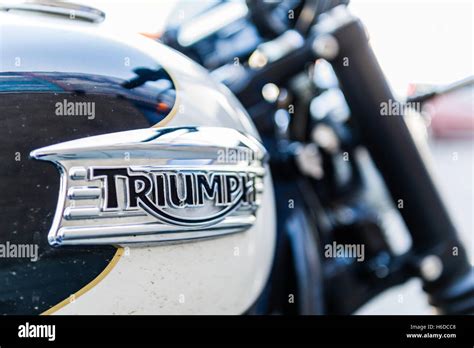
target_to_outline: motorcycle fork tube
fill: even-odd
[[[339,80],[341,88],[349,105],[360,132],[362,141],[370,153],[386,184],[396,207],[402,201],[404,206],[399,210],[412,237],[412,251],[421,256],[433,253],[446,255],[455,246],[459,248],[459,256],[455,259],[447,256],[443,262],[454,263],[464,269],[469,265],[464,250],[458,241],[457,233],[437,190],[402,116],[381,116],[381,109],[383,105],[396,102],[381,69],[369,44],[365,30],[360,21],[353,17],[342,18],[340,11],[337,16],[329,14],[316,28],[318,34],[314,41],[313,48],[317,54],[331,63]]]

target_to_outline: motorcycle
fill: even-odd
[[[420,114],[395,99],[371,49],[362,23],[347,10],[347,1],[211,2],[183,21],[172,23],[156,42],[136,35],[116,37],[98,27],[105,15],[99,11],[69,4],[9,5],[2,8],[1,110],[6,124],[2,131],[2,240],[5,252],[1,264],[0,310],[6,314],[350,314],[388,288],[419,276],[431,304],[442,314],[461,314],[474,312],[474,276],[467,255],[434,184],[426,164]],[[405,224],[412,245],[401,252],[394,249],[390,238]],[[383,219],[388,213],[397,218],[401,226],[386,225]],[[51,15],[41,24],[34,19],[38,11]]]

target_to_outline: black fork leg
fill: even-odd
[[[412,250],[417,260],[416,265],[424,282],[424,288],[430,295],[431,302],[445,313],[461,313],[474,311],[474,276],[465,251],[424,161],[407,127],[402,116],[381,116],[383,103],[394,104],[395,100],[370,46],[364,29],[360,21],[350,15],[343,6],[329,12],[317,27],[318,33],[313,46],[317,54],[330,61],[337,75],[343,91],[361,133],[363,143],[367,147],[387,186],[396,205],[403,201],[403,207],[400,212],[412,237]]]

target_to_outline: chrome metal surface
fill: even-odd
[[[0,10],[7,11],[22,11],[37,12],[67,17],[70,19],[75,19],[98,23],[103,21],[105,18],[105,13],[95,8],[68,2],[45,0],[35,0],[33,1],[15,2],[0,4]]]
[[[55,163],[61,174],[61,185],[56,214],[48,238],[50,245],[138,243],[187,240],[243,231],[253,225],[263,189],[265,150],[257,140],[232,129],[219,127],[178,127],[174,128],[144,129],[102,135],[62,143],[31,151],[31,157]]]

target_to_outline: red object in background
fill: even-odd
[[[161,113],[166,112],[168,112],[170,108],[169,105],[164,102],[158,102],[156,106],[157,111]]]
[[[433,136],[438,138],[467,137],[472,137],[474,134],[474,102],[473,104],[474,89],[472,84],[461,89],[437,96],[425,103],[423,107],[431,118],[431,127]]]

